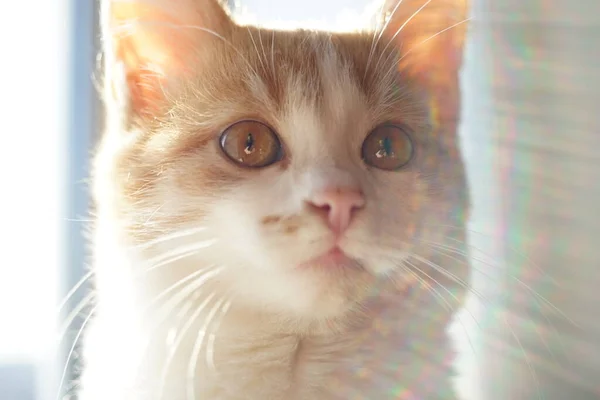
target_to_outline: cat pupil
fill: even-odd
[[[251,133],[248,133],[246,141],[246,146],[244,149],[245,154],[249,155],[250,154],[254,151],[254,139]]]
[[[391,140],[388,136],[384,138],[379,140],[379,145],[380,149],[375,154],[377,158],[381,158],[389,156],[393,156],[393,153]]]

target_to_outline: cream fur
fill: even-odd
[[[460,155],[456,156],[454,121],[431,121],[429,106],[437,94],[421,76],[400,68],[398,51],[389,40],[373,43],[373,34],[340,35],[321,32],[276,32],[236,26],[212,0],[189,0],[148,14],[162,22],[167,9],[170,19],[184,14],[187,25],[195,3],[203,27],[219,34],[187,35],[180,27],[157,43],[136,40],[150,27],[121,36],[105,30],[113,57],[107,57],[107,131],[96,158],[94,184],[97,211],[93,242],[97,300],[94,317],[85,336],[85,361],[81,400],[388,399],[452,399],[452,347],[446,339],[446,329],[460,303],[468,281],[467,253],[449,258],[434,252],[428,243],[456,245],[464,239],[465,185]],[[335,240],[320,216],[306,207],[306,199],[325,187],[354,187],[365,193],[366,205],[338,245],[363,268],[332,271],[321,268],[297,268],[328,250]],[[229,124],[244,118],[260,119],[274,128],[285,143],[286,158],[281,165],[254,172],[238,168],[220,155],[215,136]],[[373,127],[389,121],[400,123],[412,134],[419,151],[406,171],[390,172],[368,169],[360,157],[361,142]],[[128,9],[119,16],[134,25],[143,23]],[[407,29],[403,36],[413,41],[419,32]],[[131,49],[131,39],[138,58],[123,55]],[[159,63],[150,74],[146,63]],[[447,92],[453,89],[441,83],[438,89]],[[439,68],[437,62],[422,68]],[[405,0],[407,8],[416,2]]]

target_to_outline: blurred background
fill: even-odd
[[[461,330],[468,333],[470,343],[460,354],[458,383],[465,400],[600,399],[600,118],[600,3],[596,0],[473,0],[471,25],[463,70],[464,107],[460,132],[474,205],[470,227],[475,289],[483,295],[470,301],[468,317],[461,321]],[[2,230],[0,273],[0,400],[55,400],[60,380],[72,381],[78,371],[63,369],[86,313],[77,307],[87,294],[85,283],[59,311],[61,301],[85,274],[86,246],[84,236],[89,200],[87,185],[89,155],[99,134],[101,114],[93,79],[98,49],[97,4],[91,0],[31,0],[4,4],[0,38],[3,54],[0,64],[3,140],[0,150],[0,218]],[[234,7],[260,21],[287,20],[316,20],[339,26],[360,20],[368,0],[242,0]],[[55,338],[71,315],[78,314],[61,343]]]

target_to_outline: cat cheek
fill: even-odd
[[[378,258],[374,260],[367,264],[367,268],[375,274],[379,276],[385,275],[389,276],[399,269],[400,262],[396,260],[393,261],[387,258]]]
[[[277,215],[268,215],[260,219],[260,223],[262,227],[267,233],[282,234],[288,236],[293,236],[304,226],[304,222],[300,216],[296,215],[287,216]]]

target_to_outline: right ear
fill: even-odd
[[[102,0],[102,17],[103,53],[105,60],[105,94],[126,110],[119,110],[127,114],[126,119],[137,118],[144,118],[154,115],[164,107],[164,89],[171,79],[183,78],[190,73],[190,62],[210,40],[222,40],[234,24],[217,0]]]

